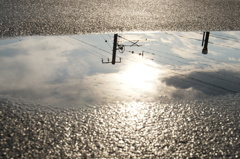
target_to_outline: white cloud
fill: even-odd
[[[240,58],[229,57],[228,59],[229,61],[233,61],[240,62]]]
[[[94,47],[92,52],[88,52],[88,47],[74,40],[64,37],[28,37],[24,38],[20,41],[7,44],[0,48],[0,90],[2,94],[32,98],[51,104],[74,105],[89,104],[99,102],[124,101],[144,101],[155,100],[158,96],[163,95],[176,98],[184,98],[205,97],[209,92],[208,88],[203,89],[195,83],[190,82],[187,76],[194,72],[204,72],[215,76],[219,73],[223,73],[231,75],[238,74],[239,63],[230,64],[217,61],[213,58],[212,59],[204,58],[203,54],[197,55],[201,50],[196,50],[196,42],[188,39],[183,39],[177,36],[161,33],[147,33],[146,37],[152,40],[147,47],[154,49],[161,56],[153,55],[151,56],[146,54],[145,57],[153,58],[154,61],[147,60],[146,58],[133,54],[134,55],[125,53],[120,56],[124,57],[121,64],[111,65],[102,65],[100,57],[96,57],[93,52],[99,55],[107,55],[97,53],[101,52]],[[99,47],[104,44],[103,48],[108,47],[104,41],[98,43],[98,35],[92,35],[88,40],[85,36],[86,41]],[[141,34],[128,33],[125,37],[131,39],[143,39],[145,36]],[[240,61],[237,56],[232,56],[227,59],[233,61]],[[193,37],[197,33],[189,33],[187,37]],[[180,73],[187,78],[178,79]],[[136,47],[137,51],[141,51],[142,47]],[[195,75],[202,79],[199,74]],[[201,43],[197,42],[200,48]],[[221,78],[228,78],[221,75]],[[222,56],[220,51],[218,56]],[[156,45],[154,42],[161,43]],[[188,44],[184,47],[182,44]],[[160,45],[167,44],[168,46]],[[231,84],[232,89],[234,84]],[[176,57],[181,56],[182,58]]]

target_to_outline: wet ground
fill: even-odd
[[[211,32],[208,45],[208,54],[202,54],[202,32],[143,32],[141,33],[121,33],[118,37],[118,44],[125,47],[125,51],[117,50],[117,60],[121,59],[121,63],[111,64],[112,52],[113,34],[107,34],[64,36],[38,36],[0,39],[0,151],[0,158],[6,159],[11,158],[240,158],[240,97],[239,46],[240,32]],[[108,64],[102,62],[106,62],[110,59]]]
[[[0,158],[152,158],[240,158],[240,119],[239,56],[239,37],[238,33],[222,34],[211,34],[208,55],[202,57],[200,44],[202,35],[198,33],[191,33],[187,35],[183,33],[167,33],[154,36],[150,33],[147,38],[150,44],[142,42],[144,49],[128,50],[123,54],[118,53],[118,57],[122,57],[122,65],[111,66],[101,64],[102,57],[105,62],[111,57],[112,36],[106,35],[100,40],[99,36],[89,38],[76,36],[60,37],[30,37],[6,39],[1,41],[0,58]],[[1,0],[0,5],[0,37],[31,35],[61,35],[109,32],[160,30],[167,31],[239,30],[240,5],[239,0],[173,0],[169,1],[161,0],[141,0],[137,1],[129,0],[122,1],[116,0],[89,1],[77,0],[40,0],[36,1],[26,0]],[[135,42],[145,37],[137,35],[120,35]],[[126,41],[122,40],[121,44],[130,45]],[[144,51],[144,56],[139,56]],[[180,37],[185,37],[183,41]]]
[[[240,5],[239,0],[204,0],[200,1],[192,0],[171,0],[167,1],[163,0],[141,0],[137,1],[133,0],[123,0],[125,1],[113,0],[110,1],[106,0],[99,1],[91,0],[86,1],[80,0],[39,0],[35,1],[27,0],[19,0],[3,1],[0,2],[0,36],[38,35],[44,35],[77,34],[103,32],[136,31],[150,31],[148,30],[163,31],[170,30],[181,31],[226,30],[240,30],[240,24],[239,18],[240,14]]]
[[[158,102],[130,102],[126,103],[122,102],[110,103],[107,105],[92,105],[87,108],[75,108],[61,109],[9,98],[0,97],[1,136],[0,140],[1,150],[1,158],[240,158],[240,109],[239,105],[240,94],[236,95],[223,96],[202,100],[189,101],[185,100],[170,100],[165,97],[159,98]]]

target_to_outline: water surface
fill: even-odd
[[[121,157],[125,158],[136,157],[148,158],[191,157],[225,157],[238,158],[240,154],[239,148],[240,120],[239,94],[240,88],[239,60],[240,62],[239,50],[240,32],[210,32],[208,47],[208,54],[202,54],[202,32],[129,32],[118,34],[118,46],[116,61],[122,63],[111,64],[113,45],[113,34],[103,34],[64,36],[39,36],[4,39],[0,40],[0,111],[1,121],[0,136],[1,158],[8,158],[14,157],[23,158],[53,157],[72,158]],[[124,50],[119,48],[124,46]]]

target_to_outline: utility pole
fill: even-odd
[[[113,49],[112,58],[112,62],[111,62],[114,66],[115,64],[116,63],[121,63],[121,59],[120,57],[120,61],[116,62],[116,53],[118,44],[117,45],[118,39],[118,34],[114,34],[114,38]],[[107,62],[104,62],[102,58],[102,63],[105,64],[110,63],[109,58]]]
[[[207,54],[208,52],[208,44],[210,32],[204,32],[203,34],[202,45],[202,47],[204,42],[204,46],[202,50],[202,54]],[[206,33],[206,34],[205,35],[205,33]]]
[[[113,66],[116,62],[116,54],[117,46],[117,42],[118,34],[114,34],[114,39],[113,48],[112,61]]]

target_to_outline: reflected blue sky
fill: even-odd
[[[105,61],[112,58],[113,34],[76,35],[72,36],[50,36],[22,37],[0,40],[0,95],[4,95],[31,100],[38,101],[54,105],[77,105],[93,104],[101,102],[124,101],[150,101],[157,100],[161,96],[167,96],[170,98],[179,98],[183,99],[194,98],[206,98],[210,96],[222,95],[230,93],[236,93],[240,92],[240,76],[239,67],[240,57],[239,52],[240,32],[210,32],[210,39],[208,47],[209,51],[207,55],[202,55],[202,32],[131,32],[118,34],[123,38],[118,37],[118,44],[126,45],[123,53],[117,52],[117,60],[121,57],[123,61],[114,65],[110,64],[102,64],[102,59]],[[126,46],[133,44],[129,41],[136,42],[139,46]]]

